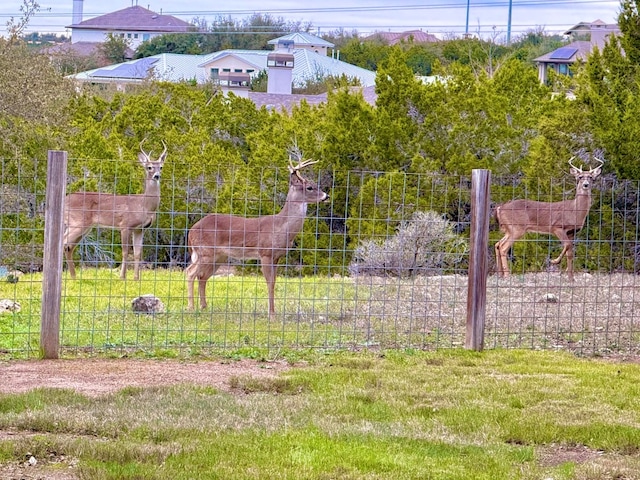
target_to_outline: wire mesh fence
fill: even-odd
[[[162,171],[160,201],[154,223],[144,229],[140,280],[135,280],[131,271],[121,280],[122,247],[118,228],[93,227],[75,249],[76,279],[71,279],[66,264],[62,277],[60,341],[64,355],[109,354],[177,355],[207,353],[258,355],[283,349],[348,349],[369,348],[440,349],[464,346],[469,262],[470,178],[395,172],[344,172],[313,166],[303,175],[330,195],[328,201],[308,205],[304,226],[280,261],[275,286],[275,316],[269,316],[267,283],[256,260],[232,260],[225,262],[207,284],[207,309],[188,309],[185,269],[191,262],[187,246],[188,230],[207,213],[216,212],[252,218],[277,214],[286,202],[290,175],[285,165],[261,169],[233,166],[213,172],[196,172],[175,160],[168,160]],[[636,314],[640,305],[637,271],[640,252],[638,240],[639,184],[604,175],[596,181],[592,194],[592,205],[582,230],[575,235],[575,281],[569,281],[562,265],[551,264],[562,248],[555,236],[528,234],[514,244],[508,255],[512,274],[506,278],[496,276],[494,245],[502,236],[494,219],[491,223],[485,335],[485,348],[565,349],[582,354],[637,353],[640,329]],[[0,353],[11,358],[38,356],[41,309],[46,162],[0,160],[3,177],[0,206]],[[67,192],[91,191],[122,195],[140,194],[145,190],[143,169],[132,160],[69,159]],[[492,179],[492,205],[519,198],[548,202],[574,198],[577,184],[568,172],[548,179],[529,179],[519,176]]]

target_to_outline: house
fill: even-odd
[[[293,32],[293,33],[271,40],[267,43],[277,48],[279,44],[293,44],[295,49],[303,49],[311,51],[315,53],[327,56],[329,48],[333,48],[334,44],[314,35],[304,32]]]
[[[376,32],[362,39],[366,41],[371,40],[379,40],[389,45],[393,45],[404,42],[423,43],[429,43],[438,42],[439,40],[435,35],[419,30],[409,30],[411,31],[397,32]]]
[[[575,63],[585,61],[593,49],[597,46],[601,51],[609,35],[620,35],[620,30],[617,24],[607,24],[599,19],[591,23],[582,22],[567,30],[564,35],[572,39],[588,35],[589,40],[575,40],[553,51],[534,59],[538,66],[538,75],[541,83],[547,83],[549,70],[552,70],[559,74],[567,75],[571,75],[570,67]]]
[[[71,30],[71,43],[60,44],[46,48],[46,53],[53,58],[60,56],[74,55],[80,57],[95,57],[99,64],[105,64],[104,60],[100,58],[100,46],[106,39],[109,34],[125,39],[129,47],[125,52],[125,58],[132,59],[136,48],[144,41],[166,33],[183,33],[195,30],[192,25],[174,16],[160,14],[136,5],[83,21],[83,0],[73,0],[73,11],[72,24],[65,27]]]
[[[193,26],[189,23],[171,15],[162,15],[137,5],[122,9],[114,12],[89,19],[83,21],[83,0],[73,0],[73,23],[65,28],[71,29],[72,44],[79,42],[93,42],[100,43],[105,41],[105,37],[110,34],[126,39],[131,49],[135,50],[142,42],[166,33],[184,33],[195,30]]]
[[[308,82],[330,75],[337,76],[345,76],[358,79],[362,88],[373,87],[375,83],[376,73],[327,56],[322,48],[318,54],[312,48],[299,48],[293,39],[288,35],[275,40],[277,47],[274,51],[230,49],[204,55],[161,54],[78,73],[69,77],[80,83],[103,84],[111,84],[122,90],[128,85],[153,80],[174,82],[193,81],[199,84],[214,82],[218,84],[224,92],[232,91],[235,95],[254,99],[258,106],[264,105],[275,108],[283,105],[288,107],[300,97],[292,95],[292,86],[302,87]],[[263,71],[267,71],[269,79],[267,93],[250,92],[250,80]],[[312,104],[326,100],[326,96],[303,96]],[[313,44],[320,45],[317,38]],[[305,41],[310,39],[305,36]]]

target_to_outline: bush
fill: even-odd
[[[390,275],[400,277],[408,277],[418,275],[431,275],[440,274],[450,271],[463,260],[468,251],[468,243],[464,238],[454,232],[454,225],[436,212],[415,212],[410,221],[401,223],[395,235],[381,242],[374,240],[363,241],[355,250],[349,270],[352,275],[366,274],[371,275]]]

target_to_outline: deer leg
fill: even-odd
[[[501,241],[497,241],[494,247],[496,259],[496,272],[499,277],[504,275],[504,271],[502,263],[501,256],[500,245]]]
[[[572,282],[574,281],[573,268],[573,245],[570,240],[566,250],[567,266],[567,271],[569,280]]]
[[[276,269],[276,264],[277,260],[275,260],[269,257],[262,257],[261,260],[261,268],[267,284],[268,290],[269,315],[270,319],[274,319],[275,315],[275,308],[274,295],[275,291]]]
[[[567,271],[569,280],[573,282],[573,235],[562,230],[554,232],[558,239],[562,242],[563,248],[559,256],[551,261],[552,264],[559,264],[565,255],[567,259]]]
[[[70,276],[71,279],[76,279],[75,264],[74,266],[73,255],[74,251],[77,245],[90,228],[83,228],[75,227],[77,228],[67,227],[63,236],[63,247],[64,253],[67,263]]]
[[[140,264],[142,256],[143,242],[143,230],[134,230],[132,233],[133,243],[134,271],[134,280],[140,280]]]
[[[121,230],[121,240],[122,258],[120,278],[123,280],[126,279],[127,261],[128,261],[129,251],[131,239],[131,234],[130,230],[125,228]]]
[[[200,302],[200,306],[203,310],[208,307],[206,297],[206,286],[209,278],[214,274],[217,269],[216,265],[212,263],[209,263],[202,266],[199,271],[198,278],[198,290]]]
[[[192,262],[185,270],[185,274],[187,282],[187,295],[188,301],[187,310],[194,311],[194,283],[197,272],[198,267],[196,263],[195,264],[194,254],[192,254]]]
[[[191,255],[191,259],[192,263],[185,270],[187,281],[188,310],[194,310],[194,284],[196,277],[198,280],[198,289],[201,309],[207,309],[206,292],[206,285],[209,278],[214,274],[218,267],[218,264],[214,261],[209,261],[206,259],[201,257],[194,251]]]
[[[565,244],[563,244],[563,248],[560,254],[557,258],[550,260],[550,263],[555,265],[560,263],[562,259],[567,253],[569,248],[570,248],[570,243],[569,245]]]
[[[506,278],[510,276],[510,267],[508,261],[508,253],[515,240],[507,233],[501,240],[497,242],[495,247],[496,251],[496,258],[498,265],[498,270],[501,275]]]

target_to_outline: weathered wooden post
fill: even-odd
[[[471,206],[470,251],[468,283],[466,337],[465,348],[478,351],[482,350],[484,345],[484,333],[486,306],[486,287],[488,268],[488,260],[487,253],[490,211],[490,182],[491,176],[489,170],[473,169],[472,173]]]
[[[62,273],[62,245],[64,229],[63,207],[66,190],[67,152],[63,151],[49,151],[48,155],[45,216],[42,298],[41,319],[40,350],[41,357],[47,359],[54,359],[59,357],[59,335]]]

